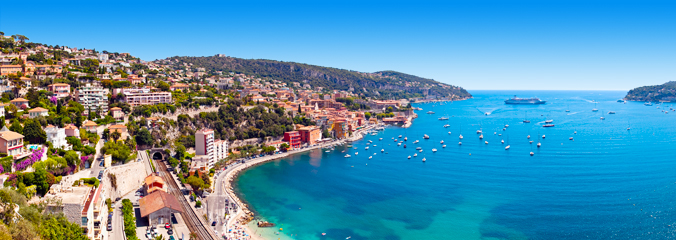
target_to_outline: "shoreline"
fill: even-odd
[[[263,157],[263,158],[253,160],[243,165],[237,166],[226,174],[225,179],[225,184],[222,186],[226,194],[239,206],[237,212],[231,217],[229,217],[226,223],[224,233],[226,233],[228,229],[239,229],[254,235],[249,235],[249,239],[260,240],[264,240],[263,236],[257,236],[253,230],[248,224],[249,223],[248,218],[253,218],[254,214],[249,210],[249,206],[240,199],[235,192],[232,184],[241,172],[251,167],[271,161],[292,156],[292,155],[326,147],[330,147],[348,142],[352,142],[364,138],[364,132],[372,129],[379,125],[371,125],[354,132],[352,137],[339,140],[335,140],[331,142],[303,149],[290,151],[281,154]],[[413,123],[411,120],[409,126]]]

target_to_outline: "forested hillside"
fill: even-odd
[[[258,59],[244,59],[228,57],[213,57],[173,57],[168,59],[179,61],[176,66],[180,66],[184,63],[191,63],[193,67],[202,67],[209,71],[224,71],[271,78],[285,82],[290,85],[295,82],[303,85],[308,84],[314,87],[322,87],[329,90],[345,90],[368,97],[391,99],[418,97],[429,95],[459,99],[465,99],[472,96],[463,88],[442,83],[429,79],[392,71],[384,71],[372,73],[365,73],[341,69],[304,64],[300,63]]]
[[[646,86],[635,88],[629,91],[626,96],[625,99],[633,101],[676,101],[676,81],[671,81],[661,85]]]

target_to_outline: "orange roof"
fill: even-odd
[[[50,86],[71,86],[69,84],[63,83],[57,83],[53,84],[48,85]]]
[[[88,127],[95,126],[93,127],[97,126],[96,122],[90,121],[89,120],[83,124],[85,125],[84,126]]]
[[[110,108],[110,111],[122,110],[121,108],[117,107],[112,107],[114,108]]]
[[[148,186],[155,182],[158,182],[164,185],[164,183],[165,183],[163,179],[155,174],[150,174],[152,175],[147,176],[144,181],[146,186]]]
[[[65,129],[70,130],[74,129],[77,130],[78,128],[72,124],[70,124],[66,126]]]
[[[160,210],[164,208],[168,208],[172,211],[182,213],[183,211],[180,204],[177,199],[173,196],[163,191],[155,191],[145,197],[139,199],[140,211],[142,217],[146,217],[150,214]]]
[[[118,124],[114,125],[113,125],[108,128],[110,129],[126,129],[128,128],[124,125]]]
[[[28,102],[28,100],[21,98],[16,98],[10,101],[11,102]]]
[[[28,111],[29,113],[32,112],[45,112],[49,110],[39,107],[36,108],[32,109]]]
[[[24,138],[24,135],[11,131],[3,131],[5,132],[0,132],[0,138],[1,138],[7,141]]]

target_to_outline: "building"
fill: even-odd
[[[0,75],[4,75],[15,74],[23,71],[23,69],[21,65],[0,65]]]
[[[34,68],[35,74],[36,75],[42,75],[50,73],[61,73],[63,67],[59,65],[35,65],[35,70]]]
[[[346,121],[342,120],[338,120],[333,122],[333,126],[334,136],[339,139],[345,138],[347,136],[348,130]]]
[[[54,84],[48,85],[48,90],[54,93],[57,98],[61,98],[66,97],[70,95],[70,86],[69,84],[61,83],[56,83]]]
[[[173,196],[169,194],[164,191],[154,191],[148,195],[144,197],[139,199],[139,202],[141,217],[147,217],[150,225],[155,225],[160,224],[171,221],[171,214],[176,213],[181,213],[183,212],[180,204],[177,199]]]
[[[34,118],[41,116],[47,117],[49,114],[48,115],[48,110],[40,107],[38,107],[33,109],[32,109],[28,111],[29,113],[29,118],[33,119]]]
[[[300,133],[297,131],[292,131],[290,132],[285,132],[284,135],[284,141],[288,142],[291,148],[295,149],[296,148],[300,148],[301,144],[301,140]]]
[[[300,134],[300,138],[302,143],[306,143],[310,145],[312,145],[316,144],[318,140],[322,139],[322,134],[320,129],[318,127],[314,126],[306,126],[308,127],[304,127],[297,129]]]
[[[110,114],[114,119],[119,120],[123,120],[124,116],[124,113],[123,113],[121,108],[117,107],[114,107],[110,109]]]
[[[179,90],[185,92],[185,90],[189,89],[189,85],[188,84],[180,83],[176,83],[170,87],[170,90],[173,91]]]
[[[25,99],[21,98],[16,98],[10,101],[10,103],[14,105],[19,109],[24,109],[29,108],[29,104],[28,106],[29,101]]]
[[[0,117],[5,117],[5,106],[7,106],[10,104],[4,104],[0,103]]]
[[[216,163],[216,159],[214,139],[214,134],[213,130],[209,129],[203,129],[195,132],[195,151],[196,155],[204,155],[208,156],[209,160],[208,165],[210,169]]]
[[[71,124],[68,125],[64,127],[66,136],[69,137],[78,137],[79,139],[79,130],[75,125]]]
[[[104,113],[108,112],[108,102],[107,89],[100,87],[92,86],[88,84],[84,87],[81,87],[76,90],[75,94],[75,98],[78,103],[82,104],[85,108],[85,110],[92,111],[96,111],[100,109],[102,111],[99,113]]]
[[[97,123],[93,121],[88,120],[84,122],[82,126],[86,131],[93,133],[97,133]]]
[[[0,130],[0,153],[4,153],[10,156],[15,156],[15,158],[20,157],[25,153],[23,149],[23,141],[24,135],[11,131],[7,130],[6,126]]]
[[[44,130],[45,130],[47,137],[47,141],[52,143],[53,148],[59,148],[66,149],[68,145],[67,146],[66,135],[66,130],[63,128],[59,128],[52,125],[48,125]]]
[[[223,159],[227,158],[228,154],[228,143],[226,140],[222,140],[221,139],[214,141],[215,159],[216,163],[217,162]]]
[[[132,107],[142,105],[152,105],[166,103],[172,103],[172,96],[170,92],[132,92],[126,93],[124,95],[123,101],[127,103]]]
[[[163,179],[156,173],[152,173],[144,179],[144,187],[146,194],[147,195],[153,192],[158,190],[166,192],[165,183]]]
[[[66,216],[67,220],[80,226],[87,236],[91,239],[98,240],[102,239],[103,228],[104,226],[102,210],[104,209],[104,202],[101,196],[101,188],[97,188],[83,185],[73,186],[55,184],[50,188],[49,193],[44,197],[54,199],[47,207],[48,211],[55,213],[62,213]]]

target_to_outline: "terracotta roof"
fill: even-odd
[[[142,217],[146,217],[152,213],[160,210],[164,208],[169,208],[170,210],[182,213],[183,211],[180,204],[177,199],[173,196],[163,191],[155,191],[143,198],[139,199],[140,211]]]
[[[18,139],[24,138],[24,135],[11,131],[3,131],[5,132],[0,132],[0,138],[1,138],[8,141]]]
[[[39,107],[32,109],[27,112],[45,112],[49,110]]]
[[[66,126],[65,129],[69,130],[73,129],[77,130],[78,128],[72,124],[70,124]]]
[[[114,107],[109,109],[111,110],[109,111],[121,110],[122,110],[122,109],[118,107]]]
[[[108,128],[110,129],[126,129],[128,128],[124,125],[118,124],[114,125],[113,125]]]
[[[154,174],[150,174],[152,175],[146,177],[144,181],[146,186],[148,186],[155,182],[158,182],[163,184],[163,186],[165,182],[164,181],[162,178]]]
[[[90,121],[88,121],[84,123],[84,126],[90,127],[91,126],[97,126],[96,122]]]
[[[49,125],[44,128],[54,128],[55,126],[50,124]]]
[[[50,86],[71,86],[69,84],[63,83],[57,83],[49,85]]]
[[[16,98],[10,101],[11,102],[28,102],[28,100],[21,98]]]

